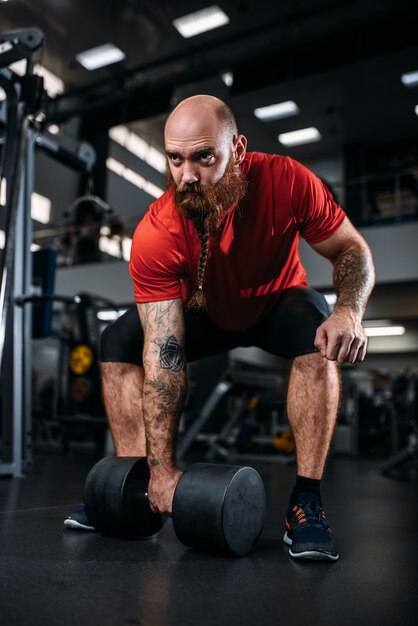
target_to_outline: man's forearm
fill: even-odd
[[[148,464],[151,469],[160,466],[167,466],[171,467],[175,465],[175,449],[179,420],[183,409],[187,386],[186,381],[186,372],[184,368],[180,373],[173,373],[169,371],[156,371],[146,372],[144,381],[142,406],[146,435]]]
[[[352,308],[362,318],[374,283],[375,276],[372,258],[369,249],[360,245],[353,245],[339,256],[334,264],[333,277],[334,286],[337,294],[337,301],[334,307],[346,306]]]

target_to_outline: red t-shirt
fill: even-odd
[[[345,214],[319,179],[300,163],[288,157],[253,152],[247,155],[241,167],[248,180],[248,191],[239,204],[228,208],[218,232],[211,234],[204,283],[208,316],[221,328],[233,331],[246,330],[268,314],[284,289],[294,286],[307,286],[306,273],[300,261],[298,250],[299,234],[310,244],[316,244],[330,237],[344,221]],[[190,297],[193,284],[197,285],[197,274],[200,250],[199,238],[191,221],[177,213],[172,188],[154,202],[137,227],[133,238],[129,268],[133,281],[136,302],[152,302],[180,298],[186,303]]]

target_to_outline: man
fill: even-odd
[[[175,439],[186,392],[186,362],[240,346],[254,345],[292,360],[287,397],[287,413],[296,441],[297,479],[289,502],[284,540],[294,558],[337,560],[337,546],[322,509],[320,486],[336,420],[340,390],[338,364],[363,361],[366,350],[366,337],[360,322],[375,278],[369,248],[324,185],[310,171],[288,157],[246,152],[247,139],[238,133],[233,113],[223,102],[211,96],[201,95],[183,100],[168,117],[165,128],[165,144],[170,174],[168,191],[152,205],[135,232],[129,269],[133,280],[137,310],[131,309],[103,332],[101,363],[104,398],[118,456],[147,456],[151,476],[147,495],[153,511],[170,515],[174,490],[181,474],[175,463]],[[323,296],[309,288],[298,254],[299,233],[320,254],[332,261],[337,302],[331,316]],[[65,522],[70,527],[85,526],[89,523],[75,514]]]

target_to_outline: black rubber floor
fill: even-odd
[[[293,479],[293,468],[274,465],[257,466],[265,481],[268,497],[268,515],[265,529],[257,547],[249,556],[237,559],[193,552],[178,542],[169,520],[157,538],[141,541],[112,538],[100,534],[63,530],[63,518],[79,503],[84,477],[94,460],[85,454],[72,452],[68,459],[52,455],[37,456],[34,470],[24,479],[1,478],[0,486],[0,621],[3,626],[91,626],[139,625],[144,626],[280,626],[376,626],[415,625],[417,621],[417,570],[416,483],[381,477],[359,461],[334,459],[330,462],[323,490],[324,505],[340,546],[340,560],[335,563],[298,562],[291,559],[282,541],[284,515]]]

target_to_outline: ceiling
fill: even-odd
[[[416,142],[418,138],[418,119],[413,110],[418,103],[418,87],[405,89],[400,80],[401,73],[418,69],[417,3],[405,0],[354,1],[306,0],[218,0],[218,4],[231,19],[227,26],[184,40],[171,24],[173,19],[212,4],[207,0],[105,0],[9,0],[0,4],[0,30],[37,26],[45,33],[46,43],[40,63],[65,81],[67,93],[56,101],[48,113],[51,120],[64,121],[76,112],[102,126],[126,123],[157,147],[162,147],[162,129],[166,113],[177,100],[194,93],[211,93],[225,99],[236,113],[240,131],[248,136],[250,149],[287,154],[306,161],[341,154],[349,143],[375,147]],[[126,53],[125,62],[89,73],[75,61],[78,52],[112,41]],[[295,100],[301,110],[299,116],[265,124],[254,117],[253,108],[289,99]],[[277,142],[278,133],[316,125],[323,137],[319,143],[287,149]],[[234,83],[229,89],[219,77],[226,71],[234,72]]]

